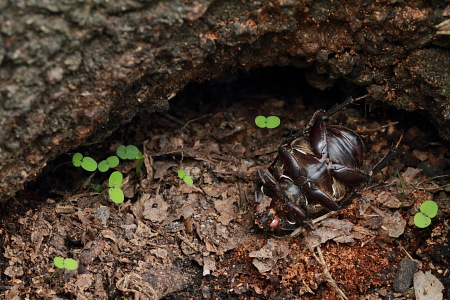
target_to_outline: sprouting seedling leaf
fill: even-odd
[[[178,171],[178,177],[181,179],[183,179],[186,175],[185,171],[181,169],[179,170]]]
[[[81,161],[81,167],[87,171],[93,172],[94,171],[97,169],[97,163],[93,158],[89,157],[83,157],[83,159]]]
[[[110,188],[109,188],[108,192],[110,197],[112,201],[118,204],[122,203],[124,200],[124,194],[120,186],[121,185],[123,180],[123,176],[121,172],[117,171],[115,171],[110,175],[109,179],[108,184]]]
[[[267,127],[266,126],[267,118],[264,116],[257,116],[255,119],[255,123],[258,127],[263,128]]]
[[[114,168],[118,166],[119,164],[119,158],[116,156],[111,156],[106,159],[106,160],[110,168]]]
[[[266,127],[270,129],[271,129],[275,128],[279,126],[281,122],[279,118],[276,116],[268,116],[266,120]]]
[[[178,171],[178,177],[183,180],[186,184],[191,185],[193,184],[193,180],[190,176],[186,175],[185,171],[181,169],[179,170]]]
[[[104,172],[108,171],[110,167],[107,161],[105,160],[104,160],[98,163],[98,169],[100,172]]]
[[[61,257],[55,257],[54,259],[54,263],[56,267],[61,269],[64,268],[64,259]]]
[[[116,153],[121,159],[126,159],[127,155],[126,154],[126,147],[125,145],[121,145],[117,148]]]
[[[105,172],[112,168],[116,167],[119,163],[119,158],[116,156],[110,156],[105,160],[101,161],[98,165],[98,168],[100,172]]]
[[[142,153],[142,152],[139,151],[136,157],[136,159],[143,159],[144,157]]]
[[[414,218],[414,223],[417,227],[421,228],[425,228],[431,224],[431,218],[435,217],[437,215],[438,209],[438,205],[433,201],[426,201],[421,205],[420,210],[421,211],[415,214]]]
[[[109,187],[114,188],[119,188],[123,180],[123,176],[121,172],[117,171],[115,171],[110,175],[108,183]]]
[[[438,206],[436,202],[432,201],[426,201],[421,205],[420,210],[422,213],[430,218],[432,218],[436,216],[438,211]]]
[[[191,185],[193,184],[193,181],[191,177],[186,175],[183,179],[183,180],[186,184]]]
[[[102,186],[100,184],[96,184],[93,186],[93,190],[99,192],[102,190]]]
[[[83,155],[80,153],[78,152],[74,154],[72,158],[72,162],[75,167],[80,167],[81,165],[81,160],[83,159]]]
[[[122,190],[119,188],[117,187],[113,188],[115,187],[108,189],[109,195],[110,197],[113,202],[119,204],[123,202],[124,200],[124,194]]]
[[[275,128],[279,126],[281,122],[278,116],[270,116],[266,118],[267,117],[261,116],[257,116],[255,119],[255,123],[258,127],[263,128],[267,128],[271,129]]]
[[[136,159],[140,151],[139,150],[136,146],[132,145],[128,145],[126,150],[127,154],[127,159]]]
[[[123,145],[119,146],[116,152],[118,156],[122,159],[134,159],[138,158],[138,155],[140,152],[138,148],[136,146],[132,145],[124,146],[126,145]]]
[[[418,212],[414,217],[414,223],[417,227],[422,228],[424,228],[430,225],[431,223],[431,218],[430,218],[422,213],[420,212]]]
[[[64,261],[64,267],[68,270],[74,270],[78,268],[78,262],[73,259],[69,258],[66,258]]]
[[[64,268],[68,270],[74,270],[78,268],[78,262],[73,259],[69,258],[64,259],[61,257],[55,257],[54,259],[54,263],[57,268],[62,269]]]
[[[141,168],[144,162],[144,156],[142,152],[140,150],[136,156],[136,159],[138,159],[138,161],[136,165],[136,174],[139,175],[140,173]]]

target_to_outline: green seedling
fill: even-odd
[[[119,158],[116,156],[110,156],[105,160],[101,161],[98,165],[98,168],[100,172],[105,172],[109,170],[110,168],[114,168],[118,166],[119,162]]]
[[[142,154],[136,146],[132,145],[124,146],[126,145],[123,145],[119,146],[116,152],[119,157],[124,160],[128,159],[130,160],[134,159],[138,159]]]
[[[136,166],[136,172],[139,176],[142,165],[144,161],[144,159],[143,155],[136,146],[132,145],[124,146],[126,145],[120,145],[116,151],[117,155],[122,159],[124,160],[128,159],[129,160],[138,159],[138,162]]]
[[[257,116],[255,119],[255,123],[258,127],[263,128],[267,128],[272,129],[278,127],[280,124],[281,123],[279,118],[276,116],[270,116],[266,118],[265,116]]]
[[[144,161],[144,156],[135,145],[120,145],[116,151],[117,155],[111,156],[97,164],[97,163],[92,157],[85,157],[80,153],[75,153],[72,158],[72,162],[75,167],[81,167],[86,170],[92,172],[97,169],[101,172],[106,172],[110,169],[118,166],[120,161],[119,158],[132,160],[133,159],[138,159],[136,167],[136,173],[139,174]],[[112,201],[118,204],[124,202],[124,194],[120,186],[123,180],[123,176],[121,172],[115,171],[110,175],[108,182],[108,189],[109,195]],[[95,184],[93,188],[96,192],[101,192],[99,196],[103,194],[101,185]]]
[[[61,257],[55,257],[54,259],[54,263],[57,268],[60,269],[74,270],[78,268],[78,262],[73,259],[69,258],[64,259]]]
[[[184,170],[180,169],[179,171],[178,169],[178,177],[183,180],[186,184],[191,185],[193,184],[193,181],[191,177],[187,175],[186,174]]]
[[[64,270],[62,269],[71,270],[76,270],[78,267],[78,262],[71,258],[67,258],[65,259],[61,257],[55,257],[53,261],[55,266],[56,266],[57,270],[53,272],[51,276],[49,278],[50,283],[52,279],[59,270]]]
[[[144,157],[142,153],[142,152],[139,151],[138,156],[137,154],[136,159],[138,159],[138,162],[136,166],[136,171],[137,175],[140,175],[140,171],[142,166],[144,162]]]
[[[425,228],[431,224],[431,218],[433,218],[437,215],[438,209],[438,205],[433,201],[425,201],[420,207],[420,212],[416,213],[414,217],[414,223],[417,227],[421,228]]]
[[[102,186],[99,184],[94,184],[92,188],[93,190],[97,192],[101,192],[102,190]]]
[[[85,157],[80,153],[75,153],[72,158],[72,162],[75,167],[80,167],[80,166],[87,171],[93,172],[94,171],[97,169],[97,163],[93,158],[85,156]]]
[[[113,202],[119,204],[123,202],[124,200],[124,194],[120,186],[121,185],[123,180],[123,176],[121,172],[115,171],[110,176],[108,182],[109,188],[108,192],[110,197]]]

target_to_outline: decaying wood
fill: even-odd
[[[330,0],[308,1],[274,0],[250,1],[181,0],[159,1],[123,1],[97,2],[91,1],[78,2],[70,1],[18,2],[0,1],[0,66],[0,137],[0,201],[10,197],[38,174],[50,159],[81,145],[99,142],[141,110],[162,111],[168,108],[169,100],[189,83],[218,78],[230,79],[236,71],[275,65],[309,68],[305,75],[311,85],[320,89],[332,86],[337,79],[366,88],[373,99],[386,102],[400,109],[425,111],[445,138],[450,138],[450,56],[448,35],[436,35],[436,25],[446,21],[450,8],[437,1],[410,1],[401,4],[394,1],[338,1]]]

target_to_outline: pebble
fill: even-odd
[[[393,286],[395,292],[399,292],[402,293],[404,292],[411,286],[414,273],[418,271],[418,265],[416,261],[406,258],[404,258],[400,263],[400,264],[395,276]]]

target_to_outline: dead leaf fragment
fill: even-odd
[[[402,177],[406,184],[412,183],[412,181],[415,177],[416,175],[422,171],[421,169],[411,168],[413,167],[409,167],[402,173]]]
[[[428,159],[428,154],[429,153],[418,150],[413,150],[412,152],[413,156],[414,156],[421,161],[424,161]]]
[[[77,280],[75,284],[78,289],[82,292],[83,292],[93,285],[93,275],[91,274],[80,274],[77,276]]]
[[[355,239],[359,239],[363,237],[361,233],[352,233],[352,229],[354,228],[354,224],[347,220],[341,220],[333,218],[329,218],[322,221],[323,222],[318,223],[320,227],[319,227],[314,231],[308,232],[308,233],[304,240],[305,245],[310,249],[313,249],[321,244],[325,243],[329,240],[333,240],[339,243],[349,243],[351,244],[355,242]]]
[[[269,239],[264,247],[258,250],[249,253],[249,256],[255,258],[252,263],[257,268],[260,273],[268,272],[273,268],[279,259],[285,258],[289,252],[289,246],[287,241],[281,240]]]
[[[143,207],[143,218],[151,221],[155,223],[159,223],[163,221],[167,218],[168,214],[167,210],[168,210],[169,206],[166,201],[165,202],[162,196],[163,195],[156,195],[156,196],[152,198],[148,197],[147,201],[144,202]]]
[[[215,271],[216,269],[216,264],[214,259],[210,256],[207,256],[203,258],[203,276],[210,275],[211,271]]]
[[[429,271],[425,272],[419,271],[414,274],[414,287],[415,295],[417,300],[440,300],[444,298],[442,292],[444,288],[443,284]]]
[[[224,225],[228,225],[229,224],[231,220],[233,220],[236,215],[233,203],[228,199],[224,199],[226,200],[218,200],[214,201],[215,209],[219,212],[220,216],[218,219],[220,223]]]
[[[5,269],[4,274],[12,278],[20,277],[23,276],[24,272],[23,268],[18,266],[10,266]]]
[[[399,237],[404,232],[405,228],[407,222],[406,221],[401,215],[399,212],[395,212],[394,214],[385,216],[383,219],[383,227],[387,229],[388,233],[389,236],[394,237]]]
[[[397,197],[392,194],[388,192],[383,192],[379,194],[377,198],[377,202],[378,202],[389,208],[399,208],[402,204],[402,203]]]

